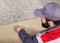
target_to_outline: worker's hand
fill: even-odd
[[[21,26],[17,25],[15,27],[14,25],[14,29],[17,33],[18,32],[22,29]]]

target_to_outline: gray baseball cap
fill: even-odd
[[[44,17],[50,20],[56,21],[60,20],[60,5],[54,2],[49,2],[51,3],[47,3],[44,7],[45,8],[40,9],[36,9],[34,12],[34,14],[38,17]]]

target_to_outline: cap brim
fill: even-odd
[[[36,9],[34,12],[35,16],[39,17],[43,17],[42,13],[42,9]]]

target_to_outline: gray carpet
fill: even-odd
[[[34,10],[38,8],[41,8],[42,7],[42,3],[41,5],[40,0],[0,0],[0,25],[3,25],[17,22],[25,20],[29,20],[30,19],[36,18],[34,14]]]

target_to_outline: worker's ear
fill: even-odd
[[[50,26],[54,26],[54,22],[52,21],[48,21],[48,22]]]
[[[46,21],[45,17],[41,17],[41,21],[42,23],[46,23]]]

